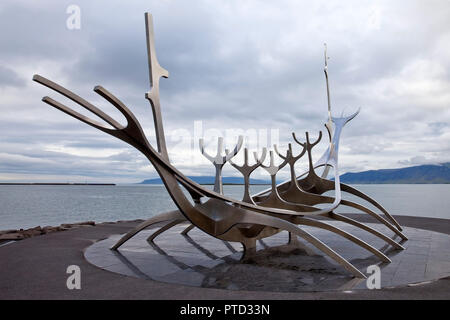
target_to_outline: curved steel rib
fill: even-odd
[[[165,221],[172,220],[177,220],[181,217],[183,217],[180,211],[176,210],[172,211],[158,215],[147,220],[143,222],[131,230],[123,236],[121,238],[111,249],[116,250],[124,243],[139,232],[145,229],[154,224]]]
[[[156,231],[147,238],[147,242],[153,242],[154,239],[159,235],[173,227],[175,227],[174,226],[186,221],[186,220],[183,216],[183,219],[177,219],[170,222],[165,225]]]

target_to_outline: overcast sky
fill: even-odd
[[[144,95],[149,89],[145,36],[144,12],[153,13],[157,53],[160,64],[170,72],[170,78],[161,80],[161,104],[170,157],[175,166],[188,175],[213,175],[213,167],[199,155],[197,139],[205,134],[208,153],[215,153],[217,135],[226,136],[226,147],[232,148],[236,140],[227,129],[238,129],[249,135],[247,144],[251,151],[257,151],[267,144],[278,142],[281,149],[286,149],[293,130],[303,139],[306,130],[315,138],[327,120],[327,100],[324,73],[323,42],[328,44],[332,112],[336,115],[349,114],[361,107],[361,113],[345,127],[341,141],[340,158],[341,172],[400,167],[450,161],[450,0],[422,1],[194,1],[56,1],[3,0],[0,4],[0,181],[136,182],[156,176],[156,172],[143,156],[124,143],[82,123],[41,102],[43,96],[48,95],[76,109],[81,110],[58,94],[32,81],[33,74],[38,73],[66,87],[122,120],[112,107],[91,90],[99,83],[117,96],[136,114],[151,142],[155,144],[151,109]],[[81,9],[80,29],[69,29],[66,22],[70,15],[65,11],[72,3]],[[316,160],[327,147],[327,135],[313,153]],[[234,169],[227,165],[224,175],[239,175]],[[266,176],[262,170],[255,173],[255,179]],[[259,133],[255,144],[251,134]]]

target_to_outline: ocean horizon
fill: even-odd
[[[177,209],[163,185],[123,184],[118,184],[114,186],[88,185],[0,185],[0,230],[50,226],[85,221],[93,221],[97,223],[124,220],[146,219],[160,213]],[[450,196],[450,184],[365,184],[367,185],[353,185],[376,200],[392,214],[450,219]],[[224,194],[238,200],[242,198],[243,185],[224,185]],[[335,212],[342,213],[355,213],[359,211],[348,207],[340,206]],[[252,185],[250,190],[254,194],[268,188],[268,185]],[[353,201],[364,204],[365,202],[353,196],[344,193],[344,198]],[[367,207],[379,212],[372,206],[367,203]]]

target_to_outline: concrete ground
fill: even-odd
[[[450,277],[422,285],[376,290],[359,290],[348,293],[344,292],[313,292],[295,293],[236,291],[190,287],[147,280],[124,276],[100,269],[88,263],[83,256],[83,250],[93,243],[114,234],[125,233],[138,222],[119,222],[117,223],[107,223],[77,228],[66,231],[47,234],[0,246],[0,299],[171,299],[228,299],[232,300],[253,299],[380,299],[450,299]],[[403,216],[395,216],[401,225],[450,234],[450,220]],[[66,284],[68,275],[66,271],[69,265],[78,265],[81,269],[81,290],[68,290]],[[374,222],[368,216],[358,216],[359,221]]]

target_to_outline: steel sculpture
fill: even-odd
[[[274,165],[274,152],[270,151],[270,165],[263,164],[266,154],[265,148],[260,158],[255,154],[256,164],[248,165],[248,150],[244,149],[245,162],[241,167],[231,160],[239,152],[243,141],[241,136],[233,151],[222,154],[223,140],[219,137],[217,154],[214,158],[204,151],[203,139],[200,143],[201,153],[214,164],[216,171],[214,190],[210,190],[198,184],[187,177],[170,163],[164,133],[159,95],[159,81],[161,77],[167,78],[169,73],[159,65],[156,55],[154,40],[152,16],[146,12],[145,17],[150,84],[151,88],[145,95],[152,109],[157,145],[157,151],[149,143],[137,118],[118,98],[101,86],[95,86],[94,91],[111,104],[124,115],[127,124],[123,125],[81,97],[50,80],[35,74],[33,80],[63,95],[86,109],[107,123],[108,127],[81,114],[46,95],[42,100],[46,103],[91,126],[124,141],[144,154],[159,174],[167,190],[178,209],[155,216],[143,222],[124,235],[111,249],[116,250],[137,233],[157,223],[165,223],[147,239],[150,243],[161,233],[182,222],[190,222],[190,226],[181,233],[187,234],[194,226],[212,236],[224,241],[241,242],[244,248],[244,255],[255,251],[256,241],[286,230],[294,240],[298,236],[330,257],[356,277],[365,278],[365,275],[326,244],[302,228],[303,225],[324,229],[337,234],[372,253],[385,263],[390,261],[386,255],[369,244],[330,223],[314,218],[318,216],[325,217],[332,221],[342,221],[362,229],[380,238],[395,249],[403,249],[400,243],[388,236],[358,221],[333,212],[340,205],[350,206],[370,215],[385,225],[403,240],[407,239],[396,220],[379,204],[373,199],[350,186],[340,183],[338,165],[338,154],[340,135],[345,124],[354,118],[360,110],[348,117],[332,117],[331,113],[327,65],[327,56],[325,47],[325,73],[327,82],[328,112],[329,119],[326,125],[330,140],[328,149],[315,165],[312,159],[312,149],[321,140],[322,132],[315,142],[311,142],[306,132],[306,141],[302,142],[293,134],[293,139],[304,148],[299,155],[294,157],[290,143],[285,156],[281,154],[275,145],[274,150],[283,160],[281,165]],[[225,196],[222,191],[221,170],[227,161],[244,175],[245,187],[242,202]],[[272,187],[251,197],[249,191],[250,175],[260,165],[271,175]],[[386,218],[360,204],[342,199],[341,191],[350,193],[374,205]],[[284,165],[289,165],[292,178],[280,184],[276,185],[276,174]],[[309,170],[302,174],[296,176],[295,163],[306,154],[308,155]],[[326,179],[329,168],[333,168],[334,181]],[[315,169],[325,167],[321,178],[316,174]],[[325,192],[334,189],[334,197],[321,195]],[[325,209],[314,207],[319,204],[326,205]],[[187,197],[182,188],[187,190],[192,200]]]

